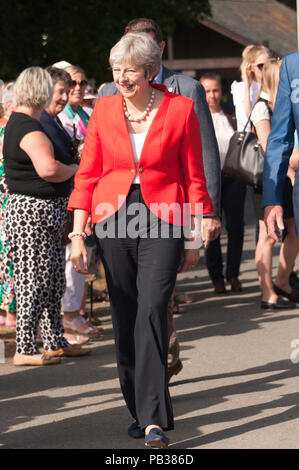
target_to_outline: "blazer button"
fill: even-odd
[[[132,169],[129,171],[133,174],[135,174],[135,171],[136,170]]]
[[[141,168],[139,168],[139,172],[142,173],[144,172],[144,170],[141,166]]]

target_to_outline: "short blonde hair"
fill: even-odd
[[[16,81],[14,87],[14,95],[13,104],[16,106],[25,106],[35,108],[46,108],[50,103],[52,99],[54,87],[53,80],[48,72],[40,67],[30,67],[21,72]]]
[[[114,63],[128,63],[128,64],[141,66],[145,69],[145,78],[153,79],[159,72],[161,61],[160,49],[157,43],[146,33],[126,33],[111,50],[110,53],[109,62],[112,67]]]
[[[70,66],[66,66],[64,69],[71,77],[73,74],[80,73],[86,78],[86,74],[84,70],[80,67],[76,65],[68,65]]]
[[[282,60],[278,58],[276,59],[272,59],[264,64],[263,68],[261,86],[261,91],[266,92],[269,96],[269,101],[272,105],[274,110],[279,83],[280,73],[280,69]]]
[[[249,45],[247,46],[246,46],[242,53],[242,61],[240,67],[241,76],[243,77],[243,75],[245,72],[247,64],[254,64],[256,61],[259,55],[263,54],[267,54],[270,58],[271,56],[270,50],[265,46],[263,45]]]

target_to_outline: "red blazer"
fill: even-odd
[[[193,100],[168,92],[164,85],[153,85],[166,93],[148,131],[144,144],[137,170],[139,173],[141,190],[145,203],[158,217],[168,222],[183,225],[183,203],[189,202],[191,215],[200,215],[201,209],[203,214],[213,212],[213,205],[207,191],[202,158],[202,151],[199,122],[194,110]],[[123,98],[121,94],[99,98],[89,121],[84,147],[78,172],[75,177],[75,187],[70,197],[68,209],[83,209],[91,213],[93,224],[105,219],[120,209],[127,196],[136,173],[136,169],[131,142],[123,110]],[[166,210],[171,204],[174,209],[170,213]]]

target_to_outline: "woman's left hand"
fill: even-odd
[[[198,249],[184,249],[182,259],[182,263],[181,267],[178,272],[181,273],[190,270],[197,265],[198,262],[200,258],[200,250]]]
[[[89,274],[88,273],[88,258],[87,253],[84,242],[84,239],[80,237],[74,237],[72,240],[72,246],[70,260],[74,269],[79,273],[85,275]]]

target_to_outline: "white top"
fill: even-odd
[[[221,168],[222,170],[224,163],[229,144],[230,139],[234,132],[234,130],[222,109],[219,113],[211,113],[215,130],[216,137],[218,144],[220,156],[220,160]]]
[[[244,107],[244,103],[245,89],[244,82],[240,82],[234,81],[231,86],[231,92],[233,96],[233,101],[235,108],[235,112],[237,123],[237,130],[242,132],[248,120]],[[253,81],[250,87],[250,101],[252,109],[256,102],[260,87],[260,85],[255,81]],[[245,130],[250,130],[250,124]]]
[[[132,145],[133,152],[136,169],[137,170],[142,150],[147,133],[147,131],[143,133],[129,133]],[[132,183],[133,184],[140,184],[139,174],[138,171]]]
[[[259,122],[263,120],[271,120],[271,118],[269,110],[265,102],[261,101],[257,103],[256,104],[253,109],[251,115],[251,120],[254,126]],[[261,92],[260,97],[268,101],[269,101],[269,97],[267,93],[263,92]]]

